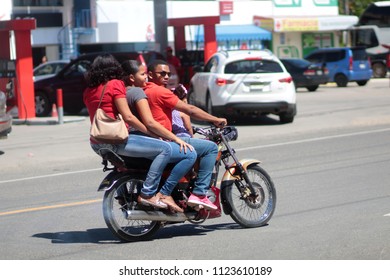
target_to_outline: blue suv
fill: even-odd
[[[360,86],[365,86],[372,76],[372,71],[370,62],[367,54],[365,48],[361,47],[356,47],[352,48],[346,47],[340,48],[318,48],[304,58],[318,65],[327,67],[329,74],[329,81],[336,83],[338,87],[346,87],[349,82],[355,82]]]

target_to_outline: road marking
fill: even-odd
[[[389,216],[390,218],[390,213],[386,214],[383,216]]]
[[[14,182],[29,180],[36,179],[52,177],[61,176],[65,175],[81,173],[90,172],[94,172],[100,170],[102,170],[102,168],[96,168],[96,169],[78,170],[80,171],[65,172],[53,174],[43,175],[31,177],[28,177],[16,179],[1,181],[0,180],[0,184]]]
[[[0,212],[0,216],[4,216],[8,215],[17,214],[28,212],[39,211],[43,210],[59,208],[70,207],[74,206],[91,204],[102,201],[102,199],[94,199],[96,200],[91,200],[76,202],[64,204],[59,204],[55,205],[45,206],[30,208],[23,209],[11,211],[4,212]]]
[[[270,144],[269,145],[255,146],[244,148],[238,148],[234,150],[238,151],[243,151],[256,149],[260,149],[287,145],[305,143],[310,142],[340,138],[353,136],[370,134],[374,133],[390,131],[390,128],[386,128],[384,129],[380,129],[376,130],[353,133],[337,135],[332,136],[320,137],[313,138],[301,140],[286,142]],[[59,176],[89,172],[94,172],[103,169],[101,168],[97,168],[95,169],[91,169],[60,173],[44,175],[16,179],[0,181],[0,184],[15,182],[29,180]]]
[[[277,143],[265,145],[248,147],[246,148],[240,148],[234,150],[238,151],[243,151],[247,150],[258,149],[274,147],[293,144],[298,144],[312,142],[325,140],[348,137],[359,135],[364,135],[374,133],[390,131],[390,128],[384,128],[386,129],[381,129],[370,131],[366,131],[353,133],[343,134],[331,136],[319,137],[301,140],[292,141],[288,142]]]

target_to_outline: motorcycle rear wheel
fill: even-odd
[[[224,195],[232,208],[230,215],[234,221],[244,227],[248,228],[259,227],[267,224],[273,215],[276,204],[276,192],[272,180],[265,170],[256,164],[247,168],[247,174],[253,185],[256,190],[257,197],[253,198],[250,196],[245,197],[241,194],[245,193],[246,185],[245,181],[236,182],[230,187],[223,189]],[[248,194],[249,190],[247,190]]]
[[[136,186],[142,186],[142,180],[126,178],[117,181],[113,186],[113,187],[105,192],[103,200],[103,215],[107,226],[113,234],[121,240],[127,242],[148,240],[161,228],[161,223],[156,221],[136,220],[127,220],[126,217],[127,213],[126,210],[134,209],[137,205],[136,198],[140,188]]]

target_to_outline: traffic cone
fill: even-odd
[[[58,117],[58,115],[57,108],[55,103],[53,103],[52,108],[51,116],[54,117]]]

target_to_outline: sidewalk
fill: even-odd
[[[0,163],[1,167],[0,172],[3,181],[8,177],[13,178],[12,173],[16,170],[22,170],[26,171],[35,169],[46,169],[43,173],[49,173],[55,170],[64,170],[63,166],[68,166],[77,165],[83,161],[91,160],[99,166],[100,162],[99,158],[92,150],[89,143],[89,136],[90,122],[88,116],[64,116],[62,125],[59,122],[58,117],[48,117],[28,119],[13,119],[13,123],[12,130],[7,139],[0,140]]]
[[[58,117],[43,117],[27,119],[13,119],[13,125],[54,125],[64,123],[76,122],[83,121],[88,117],[85,116],[63,116],[62,120]]]

